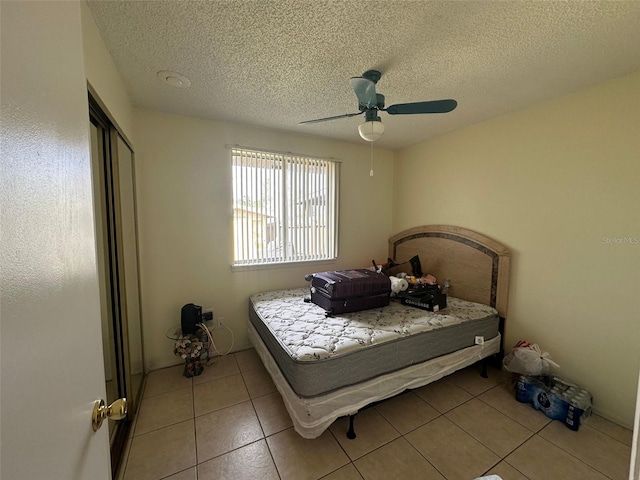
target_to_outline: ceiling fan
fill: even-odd
[[[446,113],[455,109],[457,105],[456,100],[450,99],[408,103],[392,105],[386,108],[384,104],[385,99],[384,95],[377,93],[375,87],[382,74],[376,70],[368,70],[359,77],[350,78],[350,84],[358,99],[359,112],[305,121],[298,123],[302,125],[350,117],[365,114],[365,122],[358,126],[358,131],[363,139],[372,142],[378,139],[384,132],[384,127],[378,114],[380,110],[392,115],[407,114]]]

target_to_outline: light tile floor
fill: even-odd
[[[515,399],[506,376],[497,370],[490,370],[488,380],[479,376],[479,366],[472,366],[434,383],[362,410],[355,419],[357,439],[346,439],[347,419],[339,419],[317,439],[305,440],[295,432],[280,396],[254,350],[246,350],[220,358],[194,379],[182,377],[182,365],[152,372],[148,376],[136,423],[126,450],[121,476],[124,480],[295,479],[349,480],[354,479],[427,479],[470,480],[481,475],[498,474],[505,480],[624,480],[628,478],[632,432],[594,414],[575,432]]]

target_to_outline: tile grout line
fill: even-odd
[[[565,453],[578,462],[595,472],[600,474],[608,479],[613,480],[611,476],[605,473],[590,465],[584,461],[574,455],[570,452],[564,449],[564,448],[545,438],[538,434],[544,429],[542,429],[533,436],[537,436],[541,440],[546,442]],[[529,441],[532,437],[531,438],[526,441]]]
[[[196,384],[191,377],[192,400],[193,424],[194,437],[195,459],[195,468],[196,480],[198,480],[198,470],[199,460],[198,443],[196,421],[196,415],[195,394],[195,390]]]
[[[531,480],[529,476],[528,478],[519,468],[507,461],[506,456],[504,460],[504,462],[519,473],[528,480]]]
[[[552,423],[549,423],[542,429],[536,434],[540,439],[545,441],[567,454],[579,462],[596,472],[611,480],[615,480],[608,474],[604,472],[584,461],[565,449],[563,446],[559,445],[552,441],[538,434],[543,430],[548,427]]]
[[[246,391],[249,396],[249,402],[251,403],[251,407],[260,427],[260,429],[262,432],[262,438],[241,446],[233,449],[211,458],[207,459],[204,463],[223,456],[241,449],[250,445],[252,445],[260,441],[264,441],[265,444],[270,457],[276,470],[277,476],[281,479],[282,477],[279,470],[267,441],[267,438],[272,435],[266,435],[264,428],[256,410],[255,405],[253,401],[254,399],[249,392],[248,386],[243,374],[245,372],[249,372],[255,370],[250,368],[243,371],[234,356],[235,361],[238,366],[238,373],[229,374],[218,378],[224,378],[233,375],[239,374],[243,384]],[[201,464],[197,460],[196,469],[197,473],[197,466]],[[265,396],[264,394],[254,398],[259,398]],[[229,407],[224,407],[217,410],[222,410]],[[238,405],[245,402],[241,402],[233,405]],[[200,385],[208,382],[204,382],[197,384]],[[195,405],[194,407],[194,418],[195,416]],[[217,378],[210,380],[211,381],[216,380]],[[194,394],[194,403],[195,401],[195,392]]]
[[[588,423],[581,423],[580,426],[584,426],[592,429],[621,444],[627,448],[631,448],[632,445],[629,445],[617,438],[593,425],[591,425]],[[607,421],[622,428],[626,428],[619,425],[614,422],[605,419]],[[595,414],[592,413],[590,416]],[[633,434],[633,431],[630,432]],[[588,416],[586,420],[588,420]],[[604,419],[604,417],[600,417],[602,418]]]
[[[519,469],[506,460],[507,458],[536,436],[540,441],[544,441],[568,455],[580,464],[608,479],[614,480],[612,476],[585,462],[561,446],[542,436],[542,432],[555,422],[550,419],[536,431],[521,423],[517,419],[506,414],[480,397],[493,389],[498,388],[507,380],[496,383],[480,393],[473,393],[462,386],[452,382],[456,387],[466,392],[470,397],[454,407],[441,412],[421,396],[416,395],[417,399],[429,406],[436,412],[437,416],[403,434],[373,405],[374,409],[381,417],[399,436],[352,460],[334,432],[328,429],[333,440],[338,443],[341,451],[346,455],[348,462],[319,478],[324,478],[351,464],[359,476],[363,476],[354,462],[369,455],[375,455],[378,450],[401,438],[405,441],[441,475],[446,479],[447,477],[426,458],[406,437],[414,431],[442,417],[446,418],[499,459],[482,475],[488,475],[491,470],[501,463],[504,463],[526,477]],[[531,434],[528,438],[504,455],[498,454],[469,432],[459,425],[448,418],[447,414],[468,403],[473,399],[477,399],[494,411],[501,414],[506,418],[518,424]],[[252,367],[245,371],[241,370],[235,358],[243,385],[248,394],[248,399],[251,403],[252,410],[260,426],[262,437],[256,441],[246,444],[207,460],[207,462],[261,441],[265,443],[278,478],[282,478],[267,439],[269,437],[290,429],[296,430],[291,426],[268,436],[257,412],[255,400],[271,393],[260,395],[254,398],[250,395],[244,373],[256,370]],[[190,418],[193,423],[195,454],[195,465],[161,478],[167,478],[195,467],[196,478],[198,478],[198,467],[200,463],[198,452],[195,406],[195,382],[191,378],[193,416]],[[139,407],[134,420],[133,430],[128,442],[130,447],[135,438],[141,437],[153,432],[176,425],[189,419],[167,425],[136,436],[135,431],[139,415],[143,409]],[[604,437],[630,449],[624,442],[604,431],[594,426],[584,424],[582,428],[590,428]],[[163,394],[153,395],[144,399],[144,390],[146,390],[148,379],[145,375],[145,384],[141,396],[141,405],[143,400],[156,397]],[[128,454],[123,460],[122,477],[123,478],[129,462]],[[204,384],[217,378],[215,378],[199,384]],[[222,378],[229,376],[225,374]],[[276,389],[275,393],[279,393]]]
[[[442,413],[426,400],[419,396],[418,397],[437,411],[441,415],[418,427],[410,431],[414,431],[421,427],[430,423],[439,418],[444,417],[455,425],[485,448],[499,459],[485,472],[481,475],[486,475],[499,464],[506,461],[507,457],[530,439],[536,433],[521,425],[525,429],[532,433],[523,443],[517,446],[507,454],[503,456],[494,451],[486,445],[479,439],[459,425],[447,417],[448,413],[475,399],[481,400],[480,401],[512,421],[515,421],[492,406],[478,398],[490,390],[499,386],[506,382],[502,381],[495,384],[482,392],[475,394],[454,383],[452,379],[452,384],[469,394],[472,397]],[[447,480],[449,478],[434,465],[410,442],[406,441],[428,462],[433,466],[435,470]]]
[[[243,383],[249,395],[249,400],[251,403],[252,408],[262,432],[263,438],[257,441],[263,440],[266,447],[279,479],[282,479],[279,469],[267,440],[267,436],[257,411],[255,407],[254,399],[249,393],[248,387],[242,371],[238,364]],[[265,394],[255,398],[259,398],[268,394]]]
[[[478,438],[471,432],[467,431],[464,427],[460,425],[452,419],[448,417],[445,417],[485,447],[503,460],[512,453],[534,436],[537,432],[531,430],[527,427],[519,423],[515,420],[495,408],[491,405],[484,402],[478,398],[479,395],[473,398],[480,401],[488,407],[490,408],[507,419],[512,421],[520,426],[529,432],[530,434],[523,442],[517,445],[506,454],[502,456],[500,453],[496,452],[486,445]],[[451,409],[447,413],[451,412],[456,409]],[[539,430],[540,431],[546,427],[546,426]]]

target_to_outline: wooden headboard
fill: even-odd
[[[509,284],[510,252],[505,246],[494,240],[476,232],[459,227],[443,225],[428,225],[413,228],[399,233],[389,239],[389,257],[398,262],[405,262],[415,255],[419,255],[423,273],[435,275],[441,285],[446,281],[450,284],[449,295],[471,301],[482,303],[496,308],[502,318],[506,318],[507,312]]]

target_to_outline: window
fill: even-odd
[[[234,148],[232,148],[234,228],[234,265],[253,265],[335,259],[337,255],[337,209],[339,166],[337,162],[318,158]]]

